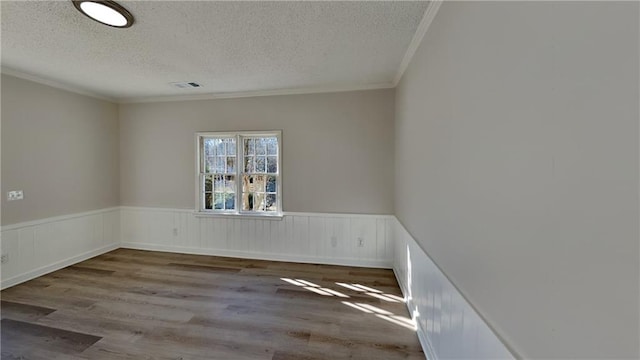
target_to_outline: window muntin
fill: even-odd
[[[206,213],[217,213],[259,215],[280,215],[282,211],[281,206],[281,168],[280,155],[281,131],[272,132],[202,133],[197,133],[197,139],[199,159],[198,164],[198,211]]]

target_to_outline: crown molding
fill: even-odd
[[[48,86],[63,90],[77,94],[87,96],[106,101],[117,103],[116,99],[70,85],[54,80],[39,76],[27,73],[2,65],[0,68],[0,72],[3,74],[16,77],[22,79]]]
[[[290,95],[313,94],[319,93],[342,92],[370,90],[385,89],[393,88],[395,86],[391,83],[380,83],[375,84],[356,86],[342,86],[332,87],[302,88],[282,89],[232,92],[185,95],[149,97],[134,97],[117,99],[119,103],[139,103],[162,102],[183,101],[204,100],[240,98],[252,97],[271,96]]]
[[[418,26],[414,35],[409,45],[393,81],[393,87],[396,87],[401,80],[404,73],[408,67],[415,53],[420,45],[432,22],[444,0],[432,0],[428,6],[422,19]]]
[[[391,83],[383,83],[355,86],[318,87],[283,89],[232,92],[183,95],[177,95],[145,97],[111,98],[97,93],[50,79],[16,70],[10,67],[2,66],[0,69],[1,73],[56,88],[78,94],[120,104],[133,103],[167,102],[178,101],[203,100],[239,98],[267,96],[291,95],[321,93],[340,92],[358,91],[382,89],[386,89],[396,87]]]

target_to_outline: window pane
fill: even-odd
[[[258,193],[254,193],[254,211],[264,211],[265,207],[265,195],[267,195],[263,192],[256,192]]]
[[[205,157],[208,156],[213,156],[214,154],[214,148],[215,144],[214,143],[214,139],[207,138],[203,140],[204,148],[204,153]]]
[[[226,139],[226,143],[227,155],[231,155],[235,156],[236,152],[236,142],[234,138],[228,138],[230,139]]]
[[[235,157],[227,157],[226,160],[226,172],[229,173],[235,173]]]
[[[205,193],[205,196],[204,201],[205,199],[204,208],[207,209],[212,209],[212,194],[210,193]]]
[[[247,211],[260,211],[264,210],[265,198],[266,176],[262,175],[243,175],[243,185],[242,210]]]
[[[251,192],[249,191],[255,191],[250,189],[253,189],[253,176],[245,175],[243,175],[242,178],[242,192],[245,193],[245,194]]]
[[[213,169],[213,172],[218,173],[224,173],[226,168],[225,159],[227,158],[218,156],[219,157],[215,157],[215,165]]]
[[[243,175],[243,192],[264,192],[266,184],[266,177],[263,175]]]
[[[268,156],[267,159],[267,171],[265,172],[272,173],[277,173],[277,157],[275,156]]]
[[[265,157],[263,156],[259,156],[261,157],[256,157],[255,172],[260,173],[266,172],[265,171]]]
[[[245,172],[254,172],[254,157],[252,156],[247,156],[245,157],[244,166]]]
[[[222,193],[214,193],[214,209],[219,210],[224,209],[224,194]]]
[[[259,155],[266,155],[266,143],[265,138],[257,138],[259,139],[255,139],[255,146],[256,154]]]
[[[205,192],[212,192],[212,179],[211,175],[205,175],[204,178],[204,188]]]
[[[266,187],[266,191],[269,192],[276,192],[276,188],[277,188],[276,184],[276,180],[275,176],[268,176],[267,178]]]
[[[214,191],[217,192],[223,192],[224,190],[224,177],[221,175],[215,175],[214,178]]]
[[[226,193],[225,196],[225,209],[231,210],[235,210],[235,193]]]
[[[254,193],[243,193],[242,206],[242,210],[245,211],[251,211],[255,208],[253,208],[254,204]]]
[[[234,193],[236,184],[235,181],[235,176],[231,176],[227,175],[229,176],[225,176],[225,184],[224,189],[226,193]]]
[[[205,173],[209,173],[214,172],[215,164],[215,157],[211,156],[212,157],[207,157],[205,160],[205,167],[204,171]]]
[[[266,176],[262,175],[257,175],[253,177],[254,179],[254,185],[253,183],[256,192],[265,192],[266,182]]]
[[[278,147],[277,142],[277,138],[268,138],[266,139],[267,149],[267,154],[270,155],[277,155],[277,151]]]
[[[220,156],[226,154],[225,146],[225,142],[224,139],[216,139],[216,155]]]
[[[266,201],[266,211],[277,211],[276,194],[267,194]]]
[[[254,146],[254,139],[245,139],[244,142],[244,151],[245,155],[255,155]]]

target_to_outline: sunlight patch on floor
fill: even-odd
[[[395,315],[391,315],[375,314],[376,317],[380,318],[400,326],[404,327],[413,331],[415,331],[416,327],[415,322],[407,318]]]
[[[416,330],[416,322],[412,319],[398,315],[370,304],[364,303],[357,303],[346,301],[341,301],[341,303],[352,308],[367,314],[372,314],[379,318],[391,323],[405,328],[414,331]],[[387,302],[397,303],[401,302],[404,303],[405,299],[393,294],[387,294],[380,290],[359,284],[351,284],[340,282],[336,282],[335,284],[344,288]],[[308,280],[300,279],[280,278],[283,281],[319,295],[331,297],[350,298],[350,296],[339,291],[321,286]]]

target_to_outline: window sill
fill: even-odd
[[[283,219],[284,215],[280,213],[276,214],[249,214],[227,213],[218,213],[199,211],[194,211],[194,215],[197,217],[232,218],[245,219],[275,220],[278,221]]]

